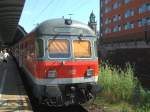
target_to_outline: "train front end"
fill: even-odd
[[[36,40],[36,49],[38,49],[36,66],[36,70],[35,75],[38,79],[38,84],[39,84],[38,88],[42,101],[46,102],[49,105],[54,106],[58,106],[74,104],[79,104],[84,103],[94,98],[99,89],[97,85],[98,77],[98,62],[96,46],[96,36],[87,29],[82,27],[82,24],[77,23],[79,24],[73,26],[69,25],[65,25],[65,23],[64,22],[64,26],[57,26],[53,27],[53,31],[57,33],[55,34],[50,34],[44,33],[39,36]]]

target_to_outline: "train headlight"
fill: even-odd
[[[94,75],[94,70],[92,69],[88,69],[87,72],[86,76],[88,77],[92,77],[90,76]]]
[[[56,78],[57,72],[55,70],[52,70],[48,71],[48,78]]]

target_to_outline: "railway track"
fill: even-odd
[[[89,112],[80,105],[74,105],[66,107],[60,107],[54,108],[56,107],[50,107],[42,105],[39,106],[35,108],[33,108],[34,112]]]

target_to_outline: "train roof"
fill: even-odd
[[[87,25],[81,22],[75,20],[67,19],[59,18],[57,19],[53,19],[45,21],[37,26],[34,31],[38,34],[40,35],[44,34],[51,35],[61,34],[64,35],[62,34],[67,35],[81,35],[79,34],[86,35],[95,36],[95,34],[93,30]]]

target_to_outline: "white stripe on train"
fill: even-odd
[[[88,77],[73,78],[59,78],[53,79],[55,78],[43,79],[38,79],[34,77],[33,76],[27,69],[24,65],[23,68],[25,71],[27,75],[35,84],[40,85],[48,85],[46,86],[51,85],[66,84],[70,84],[81,83],[96,82],[98,81],[98,76]]]

